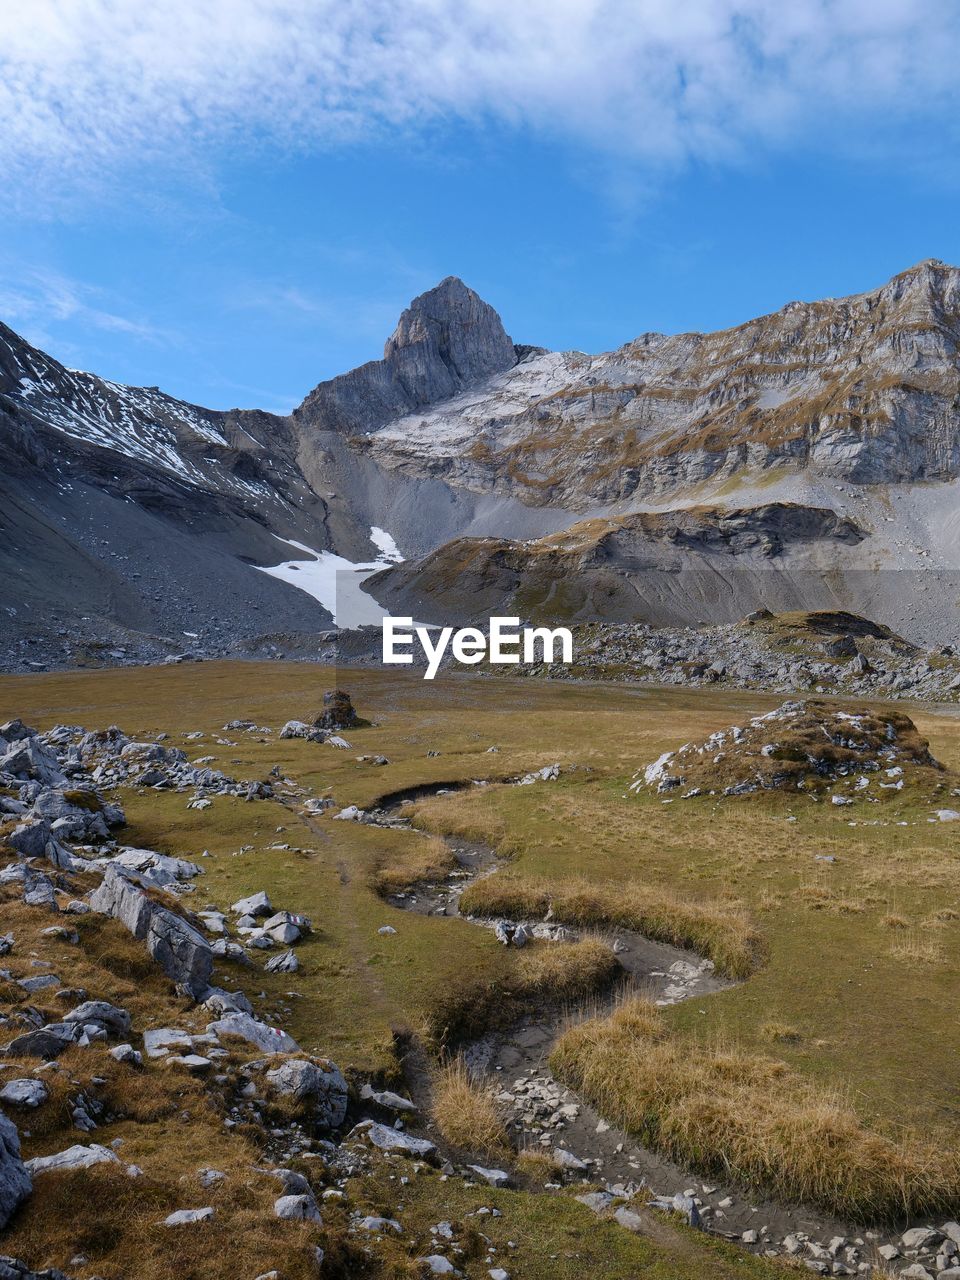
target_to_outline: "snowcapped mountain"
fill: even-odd
[[[925,261],[874,291],[843,299],[790,304],[773,314],[717,334],[643,335],[613,352],[593,356],[514,345],[493,308],[452,276],[410,303],[379,360],[318,385],[288,418],[253,410],[213,411],[177,400],[154,388],[129,388],[64,366],[0,324],[0,555],[6,617],[0,662],[7,667],[155,657],[193,647],[208,653],[315,651],[336,610],[338,572],[364,620],[369,588],[359,589],[359,573],[398,564],[368,586],[396,601],[442,599],[448,611],[470,613],[456,568],[469,562],[471,599],[522,600],[524,575],[533,575],[541,594],[554,578],[590,572],[578,609],[644,610],[644,592],[598,589],[637,569],[669,569],[673,616],[701,620],[677,573],[690,558],[757,556],[789,586],[792,574],[814,565],[818,581],[831,574],[831,605],[851,573],[881,575],[872,593],[888,624],[912,634],[954,634],[960,548],[957,494],[960,471],[960,270]],[[772,556],[725,536],[733,518],[778,546]],[[682,511],[696,509],[697,547],[684,549]],[[738,609],[769,577],[731,593]],[[798,541],[771,526],[816,530]],[[853,542],[837,535],[846,520],[858,530]],[[552,537],[579,522],[568,543]],[[644,513],[662,513],[664,521],[635,520]]]

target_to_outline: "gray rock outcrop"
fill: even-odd
[[[32,1190],[31,1176],[21,1157],[19,1135],[15,1125],[0,1111],[0,1229],[5,1228],[15,1211]]]
[[[213,964],[213,954],[209,944],[200,932],[180,916],[156,902],[116,867],[111,865],[106,870],[103,881],[90,899],[93,909],[121,921],[135,937],[146,942],[148,951],[173,981],[196,999],[201,999],[209,987]]]
[[[448,399],[496,373],[509,369],[518,362],[516,350],[495,310],[456,277],[447,277],[439,285],[416,298],[402,314],[396,329],[384,346],[384,357],[317,386],[294,413],[295,420],[307,425],[348,432],[366,431],[395,418]]]
[[[296,1102],[310,1105],[313,1119],[324,1128],[338,1128],[347,1116],[348,1088],[343,1074],[333,1062],[323,1059],[290,1059],[267,1073],[266,1079],[269,1086],[277,1095],[290,1097]]]

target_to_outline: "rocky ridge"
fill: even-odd
[[[516,493],[533,504],[556,503],[578,510],[597,505],[658,498],[706,483],[720,484],[745,468],[757,474],[781,466],[797,471],[808,467],[860,484],[893,484],[956,478],[960,455],[954,405],[958,391],[957,344],[960,337],[960,272],[930,259],[863,294],[811,303],[791,302],[777,312],[715,334],[644,334],[613,352],[592,356],[578,352],[531,354],[513,368],[431,412],[401,419],[378,433],[368,446],[380,462],[410,470],[428,466],[454,483]]]

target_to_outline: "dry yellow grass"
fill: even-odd
[[[509,1150],[509,1141],[503,1119],[489,1089],[472,1078],[463,1060],[458,1057],[442,1068],[434,1084],[432,1110],[433,1118],[445,1140],[457,1148],[488,1158],[502,1158]]]
[[[406,891],[422,883],[439,880],[456,868],[456,861],[444,840],[435,836],[410,839],[409,850],[405,848],[403,856],[388,858],[373,869],[372,876],[372,887],[383,896]]]
[[[560,1167],[554,1151],[532,1147],[528,1147],[519,1152],[516,1160],[517,1169],[533,1181],[545,1182],[554,1179],[560,1172]]]
[[[789,1024],[779,1021],[769,1021],[760,1026],[760,1037],[767,1042],[785,1044],[799,1044],[803,1037],[797,1028]]]
[[[949,1210],[960,1194],[960,1163],[953,1152],[909,1136],[895,1140],[866,1127],[841,1096],[811,1084],[776,1059],[672,1035],[658,1010],[648,1001],[632,998],[609,1017],[576,1025],[560,1039],[550,1059],[557,1076],[582,1091],[604,1115],[627,1128],[658,1151],[708,1173],[730,1175],[763,1192],[790,1201],[815,1203],[828,1211],[866,1221]]]
[[[889,929],[899,930],[908,928],[909,922],[907,918],[900,914],[892,912],[886,914],[880,918],[879,923],[881,927]]]
[[[551,909],[555,920],[583,927],[619,926],[636,930],[653,939],[691,949],[711,959],[720,973],[743,979],[759,965],[764,953],[763,938],[736,904],[712,900],[697,902],[684,900],[668,890],[657,890],[636,883],[596,884],[584,878],[563,881],[555,885],[501,873],[475,882],[461,895],[461,912],[489,917],[502,916],[512,919],[541,918]]]
[[[527,1009],[581,1002],[609,987],[623,975],[623,970],[609,948],[600,942],[588,940],[578,943],[536,943],[518,953],[516,969],[508,976],[496,981],[480,978],[449,989],[444,997],[438,997],[426,1021],[425,1033],[434,1045],[450,1047],[495,1027],[508,1025]]]
[[[903,931],[890,949],[890,954],[896,958],[914,964],[938,964],[942,959],[944,950],[942,936],[929,928],[925,929],[917,927]]]

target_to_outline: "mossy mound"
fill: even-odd
[[[834,802],[844,804],[857,794],[874,800],[903,790],[906,784],[942,785],[944,768],[930,753],[928,744],[909,717],[900,711],[868,708],[845,710],[821,701],[788,701],[772,712],[753,718],[748,724],[717,731],[701,743],[691,743],[666,754],[637,772],[631,789],[655,788],[659,794],[677,791],[686,798],[704,794],[742,795],[760,791],[817,792],[843,784]]]

